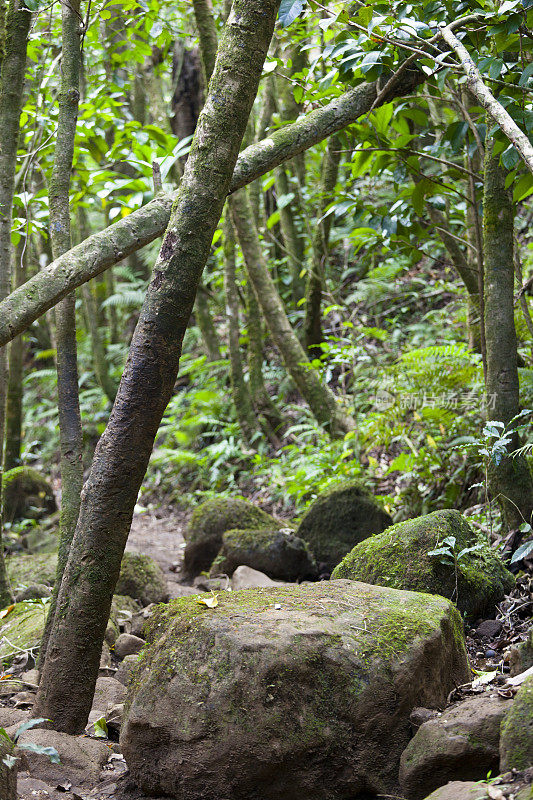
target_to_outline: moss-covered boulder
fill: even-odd
[[[244,499],[236,498],[216,498],[207,501],[198,506],[193,513],[185,534],[187,542],[184,555],[184,573],[189,576],[195,576],[209,569],[221,548],[223,534],[230,529],[243,529],[280,528],[281,526],[273,517]]]
[[[519,690],[510,709],[507,713],[501,725],[500,748],[500,768],[503,773],[513,769],[520,770],[525,770],[533,766],[533,675],[524,681]]]
[[[32,468],[21,466],[8,471],[3,475],[2,482],[4,497],[4,507],[5,519],[10,522],[16,519],[35,519],[55,511],[56,507],[55,499],[49,483],[38,471]]]
[[[513,647],[510,653],[509,665],[510,667],[510,675],[515,676],[520,674],[533,666],[533,626],[531,626],[526,640]]]
[[[37,584],[43,584],[49,586],[53,586],[55,580],[57,565],[57,553],[17,554],[6,557],[6,565],[9,578],[13,589],[16,590],[20,585],[25,587]]]
[[[29,601],[25,601],[15,604],[7,614],[0,619],[0,667],[5,668],[11,661],[14,655],[20,651],[32,651],[36,653],[41,641],[48,609],[48,603]]]
[[[169,595],[164,575],[158,564],[149,556],[143,554],[127,552],[123,556],[120,573],[116,588],[116,595],[126,595],[140,601],[144,606],[165,601]]]
[[[317,578],[317,569],[315,561],[306,543],[287,529],[266,528],[257,530],[233,529],[224,533],[222,539],[222,547],[211,568],[211,575],[225,574],[231,576],[237,567],[244,565],[264,573],[275,580],[292,581]]]
[[[148,647],[142,653],[130,685],[121,737],[122,749],[135,782],[147,795],[165,795],[182,800],[241,800],[260,797],[264,800],[315,800],[397,794],[399,757],[410,738],[409,714],[414,706],[436,707],[445,702],[448,691],[469,678],[460,615],[446,599],[346,581],[335,581],[218,594],[218,606],[210,609],[191,596],[160,606],[147,624]]]
[[[392,523],[392,519],[377,503],[370,493],[358,483],[346,482],[323,493],[318,497],[305,513],[296,532],[298,537],[306,541],[320,566],[330,572],[354,546],[368,537],[381,532]]]
[[[454,510],[442,510],[392,526],[382,533],[364,541],[355,547],[334,570],[331,578],[345,578],[402,589],[438,594],[455,600],[459,609],[472,620],[491,613],[495,606],[514,585],[514,579],[491,548],[479,540],[462,515]],[[479,545],[478,549],[464,555],[457,563],[457,571],[452,564],[443,563],[443,555],[430,556],[429,552],[437,549],[444,539],[451,536],[455,538],[455,551],[457,555],[463,549]]]

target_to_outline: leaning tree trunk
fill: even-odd
[[[82,732],[89,713],[98,672],[100,653],[115,587],[137,497],[161,419],[172,393],[177,374],[182,341],[189,321],[198,285],[225,200],[275,24],[279,0],[235,0],[222,38],[206,104],[202,112],[170,220],[131,345],[130,352],[107,427],[98,444],[84,492],[76,534],[58,598],[58,608],[33,713],[53,720],[56,728],[69,732]],[[69,687],[68,704],[65,700],[65,686]]]
[[[0,83],[0,302],[10,293],[12,247],[11,240],[12,213],[20,116],[22,105],[27,43],[31,14],[19,0],[12,0],[7,11],[0,24],[0,37],[3,48],[1,56]],[[7,351],[5,347],[0,347],[0,608],[7,605],[13,600],[5,568],[2,539],[3,523],[2,481],[4,456],[5,421],[7,386]]]
[[[41,646],[40,663],[44,660],[56,609],[57,598],[79,514],[81,489],[83,485],[82,434],[79,399],[77,359],[75,297],[74,291],[60,302],[55,311],[56,330],[58,403],[60,443],[61,497],[58,562],[55,583]],[[72,0],[69,4],[62,4],[62,52],[58,123],[53,171],[50,183],[50,236],[54,260],[71,249],[70,203],[70,178],[72,168],[79,98],[79,87],[81,60],[80,43],[80,0]]]
[[[353,429],[354,423],[342,410],[333,393],[328,386],[322,383],[317,373],[312,367],[288,319],[281,299],[273,281],[262,253],[257,231],[254,224],[253,211],[245,189],[230,197],[230,206],[239,241],[249,277],[273,339],[283,359],[286,368],[319,423],[325,427],[332,436],[340,436]]]
[[[486,143],[484,192],[483,237],[485,276],[485,328],[487,365],[486,376],[486,387],[488,418],[508,425],[519,412],[519,384],[517,362],[517,343],[514,319],[514,214],[511,194],[505,187],[505,172],[499,164],[499,156],[494,155],[493,141]],[[489,471],[489,484],[492,496],[498,499],[506,523],[510,530],[516,530],[524,522],[530,523],[533,509],[533,480],[525,457],[514,457],[507,455],[497,464],[491,463]],[[518,447],[518,437],[515,433],[508,447],[509,454]]]

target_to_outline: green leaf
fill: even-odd
[[[14,735],[14,741],[16,741],[22,733],[33,728],[42,723],[50,721],[46,718],[34,718],[23,724],[18,727]]]
[[[101,718],[95,721],[93,726],[94,728],[94,733],[95,737],[100,738],[108,738],[108,729],[105,717],[101,717]]]
[[[519,561],[528,557],[533,551],[533,540],[524,543],[516,550],[511,559],[511,564],[515,563]]]
[[[514,202],[519,202],[529,195],[533,192],[533,174],[529,173],[522,175],[516,184],[514,188],[513,197]]]
[[[304,7],[304,0],[282,0],[279,10],[278,16],[282,27],[287,27],[295,21],[302,12]]]
[[[52,763],[61,763],[58,751],[53,747],[46,747],[38,745],[31,743],[19,743],[18,747],[25,750],[39,754],[45,755],[49,758]]]

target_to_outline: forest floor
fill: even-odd
[[[160,565],[167,581],[170,599],[194,592],[193,588],[180,578],[185,543],[184,533],[191,511],[185,508],[167,505],[156,507],[149,505],[147,509],[138,510],[134,517],[127,550],[150,556]],[[508,667],[504,663],[504,651],[522,639],[526,638],[533,600],[531,580],[527,578],[519,581],[512,593],[500,604],[496,620],[486,620],[475,629],[467,628],[467,643],[471,666],[483,673],[493,671],[503,679]],[[76,778],[65,770],[65,781],[60,785],[55,781],[40,781],[46,777],[46,771],[32,770],[31,776],[22,765],[19,774],[19,800],[148,800],[132,783],[128,776],[126,765],[120,754],[120,748],[117,742],[108,742],[111,759],[100,773],[100,778],[89,785],[84,782],[82,788],[76,788]],[[0,700],[0,707],[17,708],[17,697],[2,696]],[[448,700],[459,700],[473,690],[467,686],[455,693]],[[114,667],[120,663],[115,660]]]

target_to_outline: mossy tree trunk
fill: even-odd
[[[201,333],[203,343],[207,358],[211,362],[217,361],[222,358],[219,338],[214,323],[209,304],[209,295],[204,285],[200,285],[198,290],[194,309],[196,321]]]
[[[68,557],[78,518],[83,480],[82,451],[83,447],[79,397],[77,358],[75,296],[74,291],[60,302],[55,311],[56,330],[58,403],[60,443],[61,497],[58,564],[55,583],[41,646],[40,661],[44,659],[51,629],[53,625],[59,588]],[[72,169],[80,89],[81,54],[80,49],[80,0],[72,0],[69,4],[62,4],[62,52],[58,123],[53,168],[49,191],[50,215],[50,235],[53,257],[58,258],[71,249],[70,200],[70,177]]]
[[[246,191],[241,191],[230,197],[230,205],[233,219],[249,277],[273,339],[283,359],[286,368],[319,423],[325,427],[332,436],[340,436],[353,429],[354,423],[342,410],[333,393],[328,386],[322,383],[317,373],[312,367],[287,317],[283,303],[268,270],[262,251],[253,219],[253,211]]]
[[[319,220],[312,240],[311,257],[308,269],[306,285],[305,328],[305,342],[310,358],[318,358],[323,354],[320,345],[323,340],[322,321],[322,295],[329,250],[329,237],[331,226],[331,216],[322,219],[337,182],[341,153],[341,144],[338,136],[333,136],[329,140],[322,170],[320,190],[320,205],[318,211]]]
[[[486,142],[483,217],[483,239],[485,274],[485,327],[487,364],[486,377],[487,414],[489,420],[496,420],[507,425],[519,412],[519,384],[517,362],[517,342],[514,318],[514,211],[510,191],[505,189],[505,172],[500,165],[498,155],[494,155],[494,142],[490,140]],[[497,499],[501,507],[505,522],[510,530],[515,530],[525,522],[531,523],[533,508],[533,480],[525,457],[514,457],[507,455],[497,464],[491,463],[489,471],[489,485],[492,496]],[[514,434],[508,448],[510,454],[519,444],[518,436]]]
[[[22,427],[23,407],[23,379],[25,344],[22,334],[11,342],[9,350],[9,362],[7,396],[6,419],[5,452],[4,467],[7,471],[21,464]],[[26,279],[27,258],[29,243],[23,236],[15,252],[14,281],[14,287],[21,286]]]
[[[0,226],[0,301],[10,293],[12,248],[11,238],[12,214],[20,117],[22,104],[28,34],[31,20],[31,15],[20,0],[11,0],[0,21]],[[0,608],[7,605],[13,600],[5,568],[2,539],[3,526],[2,513],[2,479],[4,460],[5,421],[7,390],[7,349],[0,346]]]
[[[258,427],[257,421],[253,410],[248,386],[245,381],[240,346],[240,327],[239,300],[236,282],[236,259],[235,254],[236,246],[234,230],[229,215],[229,209],[227,209],[224,224],[224,282],[226,302],[226,314],[228,322],[228,334],[232,395],[238,421],[244,438],[250,443]]]
[[[176,380],[182,341],[188,324],[198,285],[225,201],[270,42],[280,0],[235,0],[222,38],[206,104],[200,116],[192,147],[131,345],[130,352],[107,427],[98,444],[84,492],[76,534],[58,598],[58,607],[33,713],[52,719],[59,730],[82,732],[90,710],[108,616],[137,496],[147,467],[157,431]],[[66,684],[69,688],[68,704],[64,702]]]

